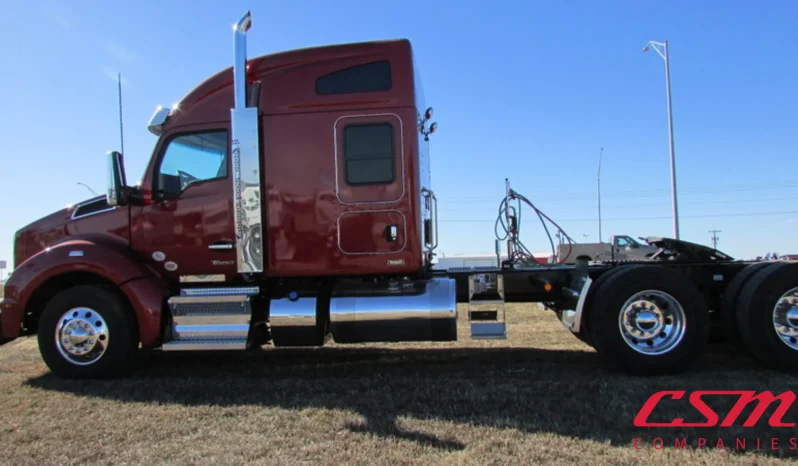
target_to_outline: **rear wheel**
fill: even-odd
[[[581,321],[579,332],[573,334],[577,337],[577,338],[592,347],[593,347],[587,327],[588,327],[587,310],[591,305],[596,290],[601,287],[603,283],[607,281],[611,277],[622,271],[623,271],[642,266],[640,265],[628,265],[626,266],[619,266],[608,271],[599,276],[592,284],[585,301],[585,309]],[[558,316],[562,321],[561,316]]]
[[[721,303],[721,313],[720,320],[722,324],[722,335],[729,344],[736,346],[742,346],[742,341],[738,330],[735,316],[738,302],[743,288],[756,273],[765,268],[778,264],[771,262],[762,262],[749,265],[737,274],[731,281],[726,288]]]
[[[755,358],[763,364],[773,369],[794,371],[798,369],[798,264],[784,263],[776,263],[769,267],[762,269],[751,278],[741,291],[736,313],[737,327],[743,342]]]
[[[136,324],[124,300],[107,287],[91,285],[74,287],[57,294],[46,306],[42,313],[38,328],[38,340],[40,352],[44,361],[53,373],[65,377],[104,377],[117,375],[130,368],[138,343]]]
[[[708,331],[708,314],[704,298],[695,286],[683,275],[661,266],[638,265],[624,268],[611,276],[596,289],[587,316],[590,339],[598,353],[611,365],[627,373],[642,375],[683,372],[699,357],[707,341]]]

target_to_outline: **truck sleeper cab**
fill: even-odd
[[[570,241],[564,256],[573,256],[575,265],[530,263],[524,257],[517,227],[507,230],[508,259],[499,266],[431,271],[430,262],[438,241],[436,197],[431,189],[427,140],[436,127],[426,106],[409,41],[399,40],[309,48],[246,60],[245,35],[252,25],[249,12],[234,26],[235,66],[212,77],[187,94],[174,109],[157,109],[148,126],[159,138],[141,184],[128,188],[121,153],[108,155],[108,193],[34,221],[15,235],[15,266],[0,304],[0,342],[36,333],[42,358],[56,375],[71,377],[111,376],[128,369],[138,347],[178,350],[239,350],[272,346],[320,346],[330,338],[340,343],[396,341],[452,341],[457,339],[457,302],[467,303],[472,339],[505,339],[504,302],[536,302],[555,312],[562,324],[612,365],[632,374],[664,374],[683,370],[699,358],[714,324],[730,342],[746,347],[759,362],[777,369],[798,370],[798,264],[778,261],[742,263],[710,247],[667,238],[649,237],[645,241],[656,250],[648,260],[593,263]],[[505,208],[514,199],[533,205],[506,184]],[[504,208],[505,225],[511,225],[509,209]]]
[[[46,362],[63,374],[92,373],[117,354],[114,344],[180,349],[241,348],[270,341],[282,345],[322,344],[332,331],[341,342],[454,339],[455,297],[453,280],[430,278],[431,263],[435,242],[435,199],[430,186],[428,138],[433,131],[409,40],[395,40],[306,48],[246,60],[245,35],[252,23],[248,13],[235,27],[235,65],[214,75],[189,92],[172,109],[158,108],[147,127],[159,138],[140,184],[127,188],[121,153],[109,156],[109,194],[66,209],[19,230],[16,240],[16,271],[7,285],[1,320],[5,338],[38,331]],[[131,327],[128,337],[112,337],[111,325]]]

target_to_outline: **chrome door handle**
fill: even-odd
[[[232,243],[228,242],[217,242],[209,245],[208,248],[210,250],[232,250],[234,246]]]

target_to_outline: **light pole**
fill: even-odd
[[[669,145],[670,151],[670,167],[672,200],[673,224],[673,233],[675,239],[679,239],[679,230],[678,209],[676,183],[675,162],[673,127],[672,114],[670,72],[669,63],[668,40],[662,43],[653,41],[649,41],[643,49],[644,52],[648,51],[652,46],[665,62],[666,84],[666,90],[668,117]]]
[[[84,183],[80,182],[77,182],[78,185],[81,185],[87,188],[90,192],[96,196],[99,196],[99,194],[97,193],[90,187]]]
[[[599,155],[598,166],[597,180],[598,202],[598,219],[599,243],[601,242],[602,234],[601,207],[601,200],[600,196],[601,196],[600,182],[601,166],[602,156],[604,148],[601,146]]]

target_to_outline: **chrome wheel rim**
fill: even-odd
[[[55,332],[55,340],[59,353],[72,364],[81,365],[90,365],[100,359],[107,349],[110,339],[105,319],[95,310],[84,307],[76,307],[64,313],[58,322]]]
[[[625,343],[634,350],[645,355],[659,355],[667,353],[680,344],[684,337],[686,326],[686,316],[682,307],[677,300],[667,293],[655,290],[647,290],[635,294],[625,302],[619,316],[619,328]]]
[[[798,351],[798,286],[783,294],[776,303],[773,313],[773,322],[774,328],[780,340],[793,350]]]

